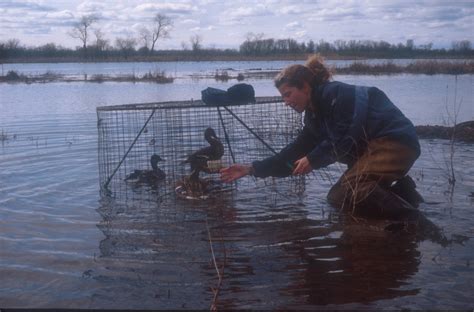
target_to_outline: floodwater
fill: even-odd
[[[389,233],[376,224],[344,218],[328,206],[325,200],[326,192],[344,168],[335,164],[308,177],[303,194],[267,188],[237,190],[203,201],[180,200],[172,196],[161,196],[148,188],[128,189],[114,197],[100,197],[97,146],[97,106],[200,98],[200,91],[209,86],[225,89],[236,81],[195,80],[184,77],[169,85],[142,83],[96,83],[0,84],[0,133],[7,138],[0,144],[0,308],[207,309],[214,305],[220,309],[472,309],[474,273],[474,222],[472,216],[474,201],[474,148],[473,144],[455,143],[453,153],[456,182],[454,189],[448,184],[450,145],[446,140],[421,140],[422,154],[410,173],[426,200],[419,208],[441,231],[448,241],[430,233],[414,232]],[[473,76],[452,76],[396,75],[392,76],[336,76],[337,80],[366,85],[375,85],[383,89],[415,124],[442,124],[449,121],[453,100],[461,102],[457,121],[474,120]],[[269,80],[245,81],[255,86],[257,96],[277,95]]]

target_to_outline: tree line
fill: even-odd
[[[102,29],[98,26],[99,18],[95,15],[89,15],[81,16],[67,34],[78,41],[79,45],[75,49],[67,48],[55,43],[49,43],[35,47],[26,47],[16,38],[0,41],[0,61],[19,59],[49,58],[64,59],[98,60],[140,58],[182,58],[208,57],[212,58],[227,57],[269,57],[305,55],[309,53],[318,53],[327,56],[382,58],[450,57],[459,57],[470,58],[474,56],[474,51],[469,40],[453,41],[450,49],[434,49],[432,43],[416,46],[413,40],[407,40],[406,43],[391,44],[385,41],[361,40],[337,40],[331,43],[324,40],[301,42],[291,38],[285,39],[266,38],[263,33],[258,34],[248,33],[238,49],[227,49],[205,48],[203,44],[203,37],[197,34],[191,35],[188,42],[181,42],[181,50],[161,50],[157,49],[160,40],[169,39],[174,24],[172,18],[166,15],[157,13],[147,26],[143,26],[136,34],[116,38],[112,41],[107,39]]]
[[[453,41],[450,49],[433,49],[433,43],[415,46],[414,40],[407,40],[406,43],[391,44],[385,41],[361,40],[337,40],[332,43],[326,41],[322,39],[318,42],[311,40],[307,42],[299,42],[293,38],[283,39],[264,38],[264,34],[258,34],[248,33],[245,41],[240,45],[239,52],[248,55],[298,54],[305,53],[320,53],[324,55],[352,56],[371,57],[398,57],[402,58],[406,57],[437,56],[459,56],[470,57],[474,56],[471,42],[469,40]]]

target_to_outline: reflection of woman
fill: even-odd
[[[409,295],[413,296],[419,293],[419,289],[409,283],[408,279],[417,273],[420,260],[420,255],[414,235],[407,233],[394,235],[377,228],[377,223],[367,223],[358,221],[346,220],[343,225],[341,238],[332,238],[330,242],[326,239],[318,242],[314,240],[301,240],[295,243],[297,245],[286,249],[290,254],[293,250],[297,250],[297,256],[301,257],[296,272],[287,290],[293,296],[298,296],[305,299],[304,306],[291,307],[291,309],[300,309],[307,308],[312,305],[341,304],[349,304],[346,308],[357,310],[361,302],[367,303],[379,300],[386,300]],[[331,245],[331,248],[316,248],[322,244]],[[314,237],[314,229],[306,235]],[[371,307],[376,309],[376,303]]]
[[[404,181],[407,173],[420,154],[420,149],[414,126],[388,98],[382,91],[374,87],[356,86],[330,80],[331,74],[318,55],[310,57],[305,65],[292,65],[282,70],[275,80],[275,85],[281,94],[285,103],[298,112],[305,112],[303,131],[295,140],[274,156],[259,161],[255,161],[250,165],[236,164],[221,170],[222,181],[230,182],[247,175],[252,175],[256,177],[299,175],[327,166],[337,161],[348,165],[348,169],[331,189],[328,195],[328,201],[334,206],[348,210],[359,216],[370,216],[394,219],[416,218],[417,211],[413,206],[390,190],[391,183],[398,180]]]

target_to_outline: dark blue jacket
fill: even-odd
[[[281,177],[291,175],[293,163],[302,157],[307,156],[313,169],[316,169],[327,166],[337,161],[352,166],[357,159],[365,149],[369,141],[377,138],[388,137],[412,147],[419,155],[420,147],[414,126],[380,89],[373,87],[366,87],[351,85],[340,82],[329,82],[313,88],[312,97],[312,110],[306,110],[304,118],[304,127],[296,139],[277,154],[260,161],[252,162],[255,170],[254,175],[258,177],[276,176]]]

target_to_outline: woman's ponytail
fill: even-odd
[[[327,82],[331,79],[332,75],[328,68],[324,64],[322,57],[318,54],[315,54],[308,59],[306,65],[294,64],[296,65],[291,65],[285,68],[275,77],[274,82],[276,88],[278,88],[285,83],[291,86],[302,88],[305,82],[312,87],[315,85],[319,85]]]
[[[306,62],[305,66],[309,68],[312,73],[314,77],[313,83],[317,85],[319,85],[327,82],[332,78],[332,74],[330,70],[326,67],[324,63],[324,60],[319,54],[315,54],[308,58]]]

